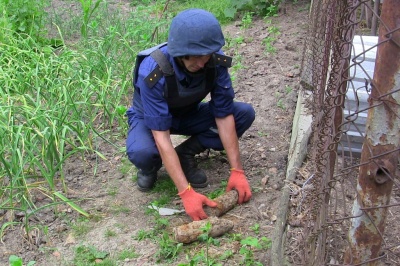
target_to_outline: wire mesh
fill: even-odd
[[[389,42],[400,53],[399,39],[400,29],[399,18],[390,28],[382,18],[382,1],[334,0],[312,1],[309,18],[310,22],[304,50],[301,80],[303,91],[312,93],[307,106],[313,115],[312,131],[308,159],[292,185],[291,210],[288,220],[289,227],[287,237],[286,257],[294,265],[377,265],[381,263],[388,265],[400,265],[400,227],[397,221],[400,217],[399,146],[400,132],[399,83],[387,91],[374,80],[378,48]],[[379,128],[373,128],[372,118],[379,122],[378,125],[391,127],[388,131],[393,137],[391,142],[381,136],[377,143],[371,143],[371,139]],[[375,169],[375,179],[371,182],[376,191],[362,191],[371,178],[364,178],[371,169]],[[399,67],[398,58],[394,54],[393,58],[386,59],[385,65]],[[372,35],[383,28],[386,33],[382,39]],[[361,255],[363,249],[378,254],[368,257]],[[385,0],[387,6],[400,5],[393,0]],[[367,227],[367,223],[372,223],[372,228]],[[400,67],[396,73],[400,77]]]

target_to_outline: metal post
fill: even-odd
[[[375,0],[374,3],[374,13],[372,18],[371,31],[371,35],[375,36],[377,35],[378,19],[379,13],[379,9],[381,4],[381,0]]]
[[[383,3],[379,33],[379,41],[371,95],[369,100],[370,106],[366,128],[366,137],[363,144],[357,190],[358,195],[353,205],[353,217],[349,232],[349,246],[344,259],[345,265],[377,265],[380,256],[380,252],[383,241],[383,236],[385,225],[393,184],[393,177],[398,176],[397,167],[400,143],[400,110],[399,106],[400,102],[400,0],[385,0]]]

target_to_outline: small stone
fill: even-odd
[[[276,174],[277,172],[277,168],[275,167],[273,167],[269,169],[268,172],[272,174]]]
[[[265,188],[267,183],[268,183],[269,178],[270,177],[266,176],[265,177],[261,179],[261,183],[264,190]]]
[[[274,190],[280,190],[281,188],[282,187],[278,184],[273,184],[272,187]]]
[[[66,224],[60,224],[60,225],[56,227],[55,231],[58,233],[60,233],[67,230],[68,228]]]
[[[55,251],[51,254],[58,259],[62,258],[61,257],[61,253],[59,251]]]

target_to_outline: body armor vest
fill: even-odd
[[[156,61],[158,65],[145,79],[146,85],[151,88],[164,76],[165,80],[164,93],[163,91],[164,97],[168,103],[169,109],[172,115],[177,116],[183,115],[187,111],[193,108],[205,98],[212,90],[215,86],[216,76],[217,74],[216,65],[221,65],[227,67],[231,67],[232,58],[230,57],[218,54],[213,54],[201,72],[197,73],[188,73],[188,75],[203,81],[194,86],[191,84],[182,84],[176,77],[172,66],[165,55],[161,52],[160,48],[164,47],[168,43],[164,43],[138,53],[136,60],[134,71],[134,80],[133,84],[136,90],[141,90],[135,86],[137,80],[140,63],[148,56],[150,56]]]

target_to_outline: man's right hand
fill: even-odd
[[[202,220],[207,218],[207,214],[205,213],[203,209],[203,205],[206,205],[210,207],[216,207],[217,203],[209,199],[205,196],[194,191],[194,190],[189,184],[188,188],[178,194],[181,198],[186,212],[194,221]]]

